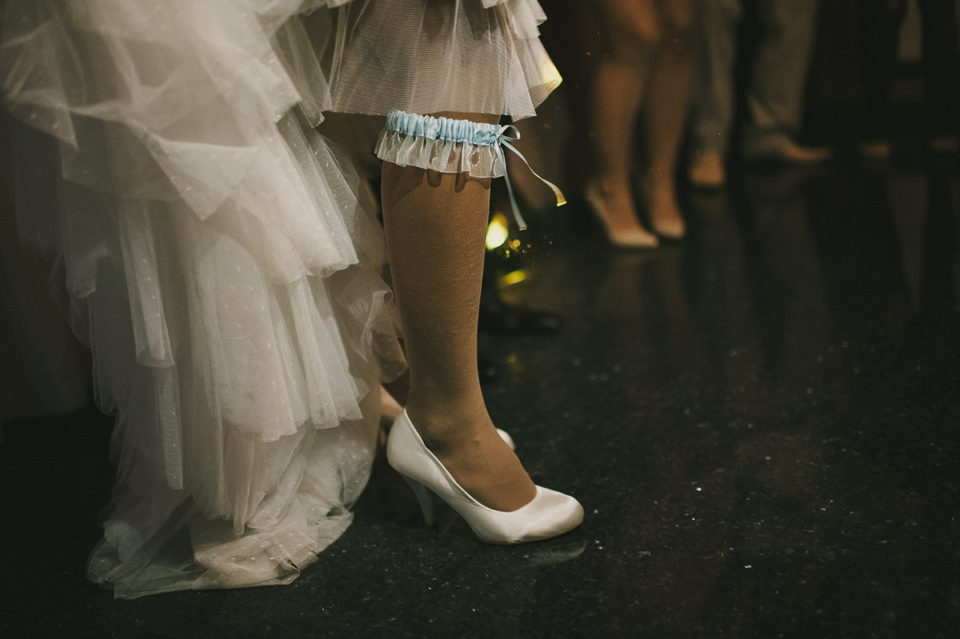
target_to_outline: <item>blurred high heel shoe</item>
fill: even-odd
[[[613,216],[607,208],[606,204],[600,193],[599,189],[594,183],[588,183],[583,192],[583,197],[586,204],[595,218],[600,224],[609,243],[615,248],[629,250],[643,250],[656,248],[659,243],[656,236],[646,231],[637,223],[636,228],[625,230],[612,228],[610,221]]]
[[[387,453],[389,464],[405,478],[415,493],[427,523],[432,525],[434,520],[431,492],[441,498],[462,517],[481,541],[493,544],[514,544],[537,541],[558,536],[578,527],[583,521],[583,508],[576,499],[558,492],[537,486],[534,499],[518,510],[508,512],[495,510],[481,504],[464,490],[436,457],[426,446],[404,410],[395,421],[388,440]]]
[[[654,182],[649,174],[640,176],[636,183],[637,194],[646,205],[645,210],[641,210],[641,220],[657,237],[661,244],[671,244],[679,242],[686,236],[686,226],[675,193],[675,186],[672,181],[654,186]]]

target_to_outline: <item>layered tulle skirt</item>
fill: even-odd
[[[374,453],[379,419],[378,384],[403,369],[391,294],[381,278],[385,247],[374,209],[347,156],[313,129],[327,110],[383,114],[394,108],[425,112],[440,110],[527,115],[559,79],[535,38],[540,9],[535,2],[400,0],[168,0],[11,0],[5,3],[0,63],[5,103],[5,169],[15,195],[20,233],[51,259],[58,295],[75,331],[94,352],[96,398],[104,409],[118,415],[111,451],[119,472],[100,543],[91,556],[88,576],[126,598],[170,590],[288,583],[350,524],[350,508],[365,485]]]
[[[538,25],[546,18],[536,0],[351,0],[338,10],[331,68],[332,107],[336,111],[385,115],[391,108],[424,115],[448,110],[464,113],[505,114],[518,118],[532,116],[537,105],[560,83],[560,77],[539,41]]]

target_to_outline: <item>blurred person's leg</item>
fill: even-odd
[[[803,97],[815,33],[818,4],[817,0],[763,0],[760,6],[762,27],[764,31],[758,44],[748,96],[749,119],[745,130],[744,151],[747,155],[771,157],[780,160],[799,163],[823,161],[831,155],[827,149],[813,149],[797,145],[795,140],[802,123]]]
[[[593,169],[585,187],[585,197],[604,227],[611,242],[616,246],[641,248],[656,246],[657,238],[641,226],[631,193],[631,173],[634,163],[634,149],[637,121],[649,78],[650,63],[660,40],[660,32],[653,0],[603,0],[599,6],[602,28],[606,36],[606,45],[595,70],[590,98],[590,140],[593,156]]]
[[[659,14],[662,31],[661,48],[652,66],[645,110],[645,121],[649,155],[650,192],[649,197],[651,223],[655,232],[669,238],[683,238],[685,226],[676,197],[676,174],[678,153],[689,110],[692,63],[690,43],[695,0],[661,0]]]
[[[737,28],[744,12],[740,0],[698,0],[693,33],[695,56],[692,103],[693,107],[692,130],[694,141],[694,154],[690,171],[690,179],[694,184],[702,186],[719,186],[725,182],[723,160],[729,149],[729,138],[734,112],[734,74],[737,52]]]
[[[571,190],[563,174],[563,149],[568,137],[570,111],[563,96],[555,92],[540,106],[535,117],[511,121],[519,133],[519,139],[512,144],[523,156],[533,170],[557,185],[565,193]],[[508,170],[515,195],[519,198],[520,206],[526,208],[524,215],[531,213],[534,217],[549,214],[557,205],[556,195],[540,178],[525,166],[523,160],[511,153],[506,158]],[[495,207],[499,204],[502,210],[507,211],[508,201],[494,202]],[[505,198],[507,189],[500,189]]]
[[[888,113],[890,81],[896,65],[900,25],[906,9],[906,0],[858,0],[858,61],[864,92],[863,125],[861,151],[865,156],[881,158],[889,155]]]
[[[926,127],[931,150],[950,151],[956,150],[958,90],[958,41],[955,0],[919,0],[923,25],[923,64],[926,92]]]

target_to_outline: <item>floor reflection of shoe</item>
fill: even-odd
[[[395,422],[388,439],[388,460],[391,466],[407,480],[416,495],[428,525],[433,523],[433,501],[430,493],[437,495],[462,517],[481,541],[496,544],[514,544],[544,540],[561,535],[579,526],[583,519],[583,508],[573,497],[538,486],[533,500],[517,510],[508,512],[491,509],[479,503],[463,489],[424,443],[404,410]]]
[[[726,184],[726,176],[723,155],[718,151],[707,150],[698,152],[692,158],[688,174],[690,184],[699,188],[720,188]]]
[[[486,332],[540,334],[556,332],[562,324],[562,318],[554,312],[531,309],[504,302],[493,288],[489,293],[486,289],[481,296],[479,316],[479,329]]]
[[[748,145],[744,150],[745,155],[754,161],[769,160],[787,164],[802,165],[818,164],[829,160],[832,156],[832,150],[828,147],[814,147],[801,145],[788,138],[778,138],[767,142],[762,141],[752,145]]]
[[[861,156],[870,160],[885,160],[889,158],[891,154],[891,149],[889,140],[879,139],[877,140],[868,140],[860,143],[859,148]]]
[[[586,547],[586,540],[581,540],[574,543],[553,547],[538,547],[525,554],[524,558],[524,563],[532,567],[542,567],[559,564],[576,558],[582,554]]]
[[[656,236],[644,230],[638,223],[635,229],[614,231],[610,222],[613,216],[607,209],[606,205],[597,188],[592,184],[588,184],[583,191],[584,200],[594,217],[600,224],[607,239],[612,246],[619,249],[632,250],[643,250],[656,248],[659,242]]]

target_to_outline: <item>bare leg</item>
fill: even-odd
[[[463,488],[484,505],[502,511],[513,511],[529,503],[536,495],[535,486],[512,451],[498,435],[487,412],[480,388],[477,365],[477,324],[489,200],[490,181],[471,178],[463,174],[444,174],[384,163],[382,187],[383,211],[392,279],[400,311],[411,377],[407,411],[420,436]],[[441,114],[448,117],[494,122],[489,116]]]
[[[686,231],[676,198],[675,176],[678,153],[688,112],[692,71],[692,60],[689,43],[693,12],[693,0],[662,0],[660,12],[662,31],[661,48],[652,66],[644,119],[649,148],[650,198],[651,221],[655,231],[671,238],[681,238]]]
[[[656,238],[640,226],[631,194],[630,173],[632,167],[636,124],[643,98],[648,67],[659,37],[655,8],[652,0],[606,0],[602,3],[603,24],[608,36],[608,47],[597,67],[591,93],[590,104],[592,125],[590,133],[594,156],[593,174],[586,186],[587,197],[606,226],[611,239],[617,244],[620,237],[633,239],[634,244],[644,241],[649,246],[657,245]]]

